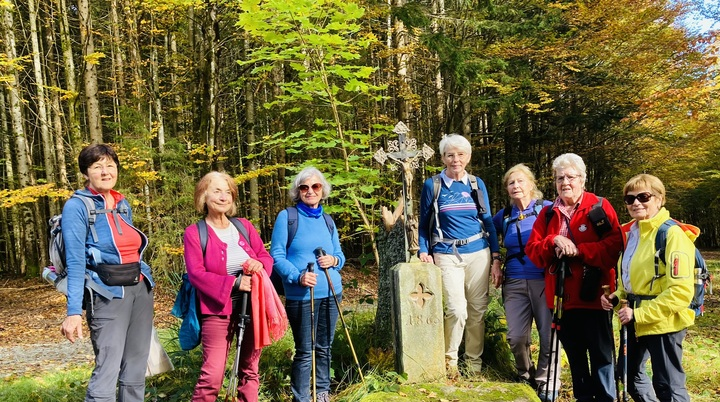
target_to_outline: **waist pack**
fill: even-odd
[[[95,267],[91,267],[90,269],[96,272],[102,281],[109,286],[132,286],[138,284],[140,280],[141,266],[139,262],[123,264],[101,264]]]

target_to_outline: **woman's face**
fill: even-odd
[[[513,173],[509,176],[506,188],[510,197],[513,202],[525,201],[529,201],[531,197],[532,184],[529,178],[522,172],[518,171]]]
[[[224,215],[232,209],[233,198],[230,188],[226,180],[219,178],[213,178],[208,186],[205,195],[206,195],[205,200],[209,215]]]
[[[558,195],[566,205],[569,205],[577,203],[582,195],[584,184],[580,174],[574,167],[567,167],[555,171],[555,182]]]
[[[103,157],[88,167],[86,177],[89,182],[89,188],[101,194],[108,194],[114,187],[116,185],[118,172],[118,166],[112,158],[107,157]]]
[[[314,176],[307,179],[301,183],[298,187],[299,192],[301,201],[309,207],[312,208],[317,208],[322,198],[323,193],[323,189],[321,180],[318,177]]]
[[[633,219],[640,220],[649,219],[653,217],[658,213],[662,206],[662,200],[657,195],[653,194],[652,189],[645,188],[626,192],[624,199],[629,214]]]
[[[466,165],[467,165],[470,159],[470,154],[467,153],[456,148],[445,149],[442,159],[446,167],[446,174],[453,179],[459,179],[464,174]]]

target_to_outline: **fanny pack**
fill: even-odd
[[[138,284],[140,280],[141,270],[141,266],[139,262],[123,264],[102,264],[90,269],[96,272],[102,281],[109,286],[130,286]]]

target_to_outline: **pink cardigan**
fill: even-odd
[[[227,262],[227,245],[220,240],[208,224],[208,240],[204,259],[202,253],[197,226],[193,224],[186,228],[184,235],[184,257],[190,283],[196,288],[199,301],[201,314],[224,315],[230,315],[232,311],[232,302],[230,296],[234,282],[236,278],[227,274],[226,266]],[[272,271],[273,260],[265,248],[262,240],[253,226],[248,220],[240,218],[241,222],[245,226],[250,237],[250,245],[240,236],[239,244],[248,254],[252,258],[262,263],[269,277]]]

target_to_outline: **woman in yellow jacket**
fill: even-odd
[[[629,305],[618,310],[618,317],[628,330],[627,361],[628,390],[634,401],[690,401],[685,384],[686,377],[682,365],[682,343],[686,335],[687,327],[694,323],[695,312],[689,308],[694,292],[694,264],[695,248],[693,241],[699,233],[698,228],[674,225],[669,227],[664,257],[667,264],[659,260],[658,275],[655,274],[655,240],[658,229],[663,223],[671,219],[668,211],[663,207],[665,200],[665,187],[656,176],[641,174],[629,179],[623,190],[625,203],[632,221],[623,226],[625,248],[618,264],[620,273],[618,291],[602,299],[603,308],[609,310],[618,305],[618,299],[628,299]],[[645,369],[647,358],[651,359],[653,374],[651,383]]]

